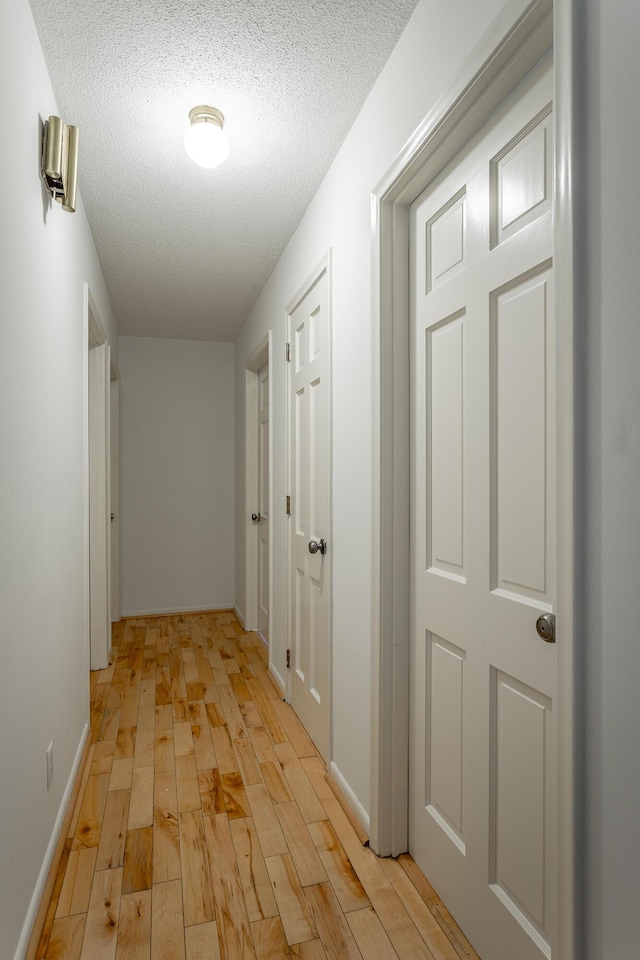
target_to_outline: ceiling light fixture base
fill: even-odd
[[[224,115],[217,109],[213,107],[205,105],[200,105],[191,109],[189,115],[190,124],[192,125],[203,122],[215,123],[221,130],[224,126]]]
[[[223,129],[224,125],[224,116],[218,109],[207,105],[200,105],[191,109],[189,114],[190,126],[185,136],[185,149],[192,160],[204,168],[212,168],[223,162],[228,155],[230,147],[228,138]]]

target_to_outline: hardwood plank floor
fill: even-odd
[[[382,861],[362,845],[362,829],[347,816],[335,795],[322,760],[297,717],[269,678],[265,646],[255,634],[245,634],[230,611],[123,620],[113,628],[114,661],[109,668],[91,675],[91,751],[36,960],[322,960],[416,960],[479,960],[435,893],[409,856]]]

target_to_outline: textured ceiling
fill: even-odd
[[[79,185],[122,334],[128,335],[221,340],[234,340],[415,7],[418,0],[78,0],[30,0],[62,119],[80,127]],[[189,160],[182,145],[190,108],[205,102],[223,111],[232,148],[229,159],[216,170],[203,170]]]

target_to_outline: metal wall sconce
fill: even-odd
[[[78,141],[78,128],[64,123],[58,116],[51,116],[44,124],[42,159],[42,176],[45,186],[51,195],[62,205],[64,211],[75,212],[76,204]]]

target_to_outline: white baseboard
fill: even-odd
[[[270,663],[269,671],[280,690],[283,697],[286,695],[286,685],[283,679],[275,667]]]
[[[332,760],[329,767],[329,772],[336,782],[350,806],[353,812],[365,830],[368,835],[370,822],[368,814],[356,796],[345,778],[336,765]]]
[[[241,625],[245,628],[245,616],[235,604],[232,609]]]
[[[39,909],[61,830],[67,811],[82,758],[89,729],[89,725],[85,723],[84,727],[61,802],[44,858],[32,896],[14,956],[14,960],[24,960]]]
[[[164,608],[127,611],[122,611],[122,617],[133,617],[156,616],[209,611],[235,610],[232,602],[227,603],[205,603],[193,606],[169,607]]]

